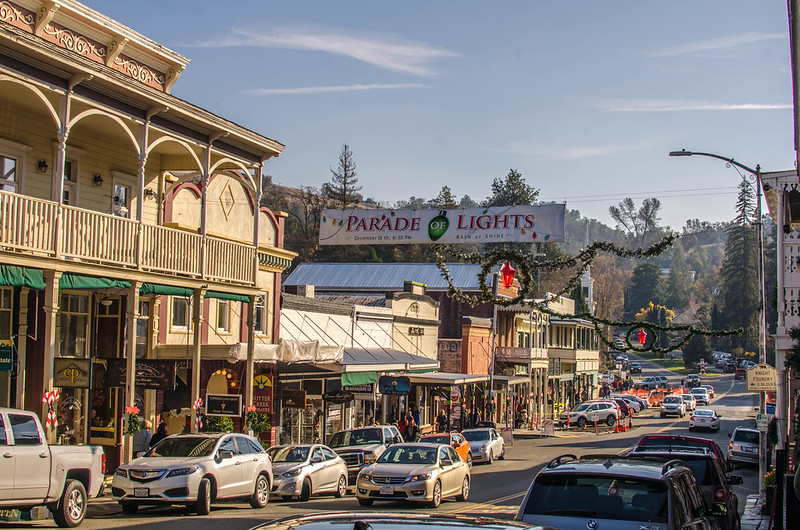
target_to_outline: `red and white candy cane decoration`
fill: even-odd
[[[202,422],[202,418],[200,412],[203,402],[202,398],[198,398],[193,404],[193,408],[195,412],[196,416],[195,421],[195,428],[199,431],[202,427],[203,423]]]
[[[54,429],[58,427],[58,422],[55,404],[59,399],[59,391],[56,389],[44,393],[42,403],[48,405],[48,411],[45,423],[45,427]]]

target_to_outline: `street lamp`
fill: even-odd
[[[736,166],[753,176],[742,175],[743,181],[753,188],[752,180],[755,179],[757,198],[756,214],[757,218],[758,260],[759,308],[759,364],[766,364],[766,316],[764,278],[763,223],[761,205],[762,189],[760,165],[756,165],[755,170],[730,158],[710,153],[687,151],[683,149],[679,151],[672,151],[668,154],[673,157],[690,156],[704,156],[725,161],[728,166]],[[761,433],[760,440],[759,474],[762,478],[767,470],[765,461],[766,455],[765,433]],[[760,411],[762,415],[766,414],[766,400],[765,393],[761,391],[760,402]],[[760,492],[763,493],[763,478],[760,482]]]
[[[492,402],[496,405],[492,399],[496,352],[498,308],[497,304],[493,303],[492,337],[489,373],[489,387],[488,391],[489,403],[485,402],[485,419],[490,422],[489,415],[493,412],[491,406]],[[516,269],[507,261],[500,270],[501,280],[505,288],[509,288],[513,285]],[[497,274],[493,279],[493,291],[495,296],[498,296],[499,284]]]

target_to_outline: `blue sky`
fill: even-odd
[[[191,59],[172,94],[287,145],[281,157],[268,163],[266,171],[280,184],[319,186],[330,179],[343,143],[351,146],[363,195],[388,204],[412,196],[432,198],[447,184],[458,197],[487,198],[492,180],[515,168],[547,200],[566,201],[567,207],[613,226],[607,208],[625,198],[659,197],[663,203],[662,223],[679,229],[689,217],[716,222],[732,219],[739,176],[722,162],[706,158],[669,158],[668,151],[682,148],[719,154],[767,171],[792,169],[794,160],[787,8],[786,0],[673,0],[666,2],[640,0],[506,1],[331,1],[85,0],[87,5]]]

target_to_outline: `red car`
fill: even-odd
[[[633,415],[635,411],[624,399],[620,398],[607,398],[616,403],[621,411],[620,415],[621,419],[628,417]]]
[[[743,368],[737,368],[735,372],[734,377],[735,380],[746,379],[746,370]]]
[[[660,434],[648,434],[642,436],[633,451],[642,450],[660,450],[677,451],[681,448],[705,449],[714,454],[720,462],[724,464],[727,460],[717,443],[712,440],[698,437]]]

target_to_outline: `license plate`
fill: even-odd
[[[743,451],[746,452],[755,452],[755,448],[747,447],[742,447]]]
[[[393,495],[394,493],[394,488],[391,486],[382,486],[380,489],[380,495]]]
[[[134,497],[147,497],[150,495],[149,490],[149,488],[134,488]]]

